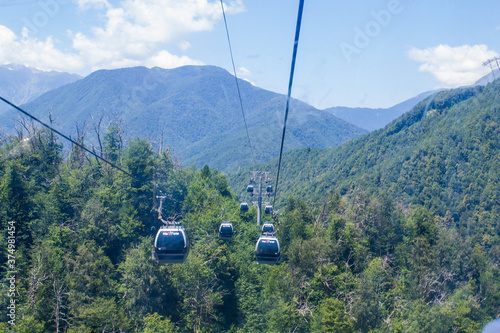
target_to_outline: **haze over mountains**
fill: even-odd
[[[484,76],[474,83],[474,85],[485,85],[494,81],[499,78],[500,78],[500,69],[496,69]]]
[[[328,112],[346,121],[369,131],[376,130],[382,128],[392,121],[408,111],[421,101],[437,91],[429,91],[418,95],[412,98],[397,104],[389,108],[355,108],[339,106],[325,109]]]
[[[340,106],[324,109],[328,112],[346,121],[369,131],[376,130],[382,128],[394,120],[410,110],[421,101],[429,96],[435,94],[445,89],[436,89],[438,90],[427,91],[407,100],[397,104],[389,108],[356,108]],[[486,75],[478,80],[470,86],[483,85],[492,82],[497,78],[500,78],[500,70],[497,69]]]
[[[12,64],[0,65],[0,95],[17,105],[24,104],[38,97],[44,93],[64,85],[81,79],[82,77],[78,75],[69,73],[52,71],[48,72],[39,70],[21,65]],[[0,110],[6,109],[6,105],[0,105]]]

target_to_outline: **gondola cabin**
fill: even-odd
[[[258,264],[275,264],[279,261],[281,257],[280,252],[280,247],[278,239],[274,236],[261,235],[256,244],[255,250],[255,254]]]
[[[248,211],[249,209],[248,203],[244,202],[240,204],[240,212],[244,212],[243,213]]]
[[[266,234],[273,233],[275,229],[274,230],[274,225],[271,223],[264,223],[262,229],[262,234]]]
[[[189,249],[189,244],[187,234],[183,226],[162,226],[157,233],[154,244],[153,258],[158,264],[171,263],[183,263],[188,255]]]
[[[247,188],[247,192],[251,194],[253,194],[254,190],[254,189],[253,185],[248,185]]]
[[[266,205],[265,208],[265,214],[272,214],[273,210],[273,209],[272,205]]]
[[[273,191],[273,186],[271,185],[267,185],[266,192],[268,193],[272,193]]]
[[[233,236],[234,232],[234,228],[231,222],[224,222],[220,224],[218,236],[221,239],[231,239]]]

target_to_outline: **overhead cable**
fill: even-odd
[[[300,0],[299,5],[295,36],[294,43],[289,81],[287,98],[285,112],[281,142],[280,152],[277,173],[276,181],[275,186],[275,194],[273,202],[274,207],[278,191],[278,184],[280,172],[280,166],[281,166],[284,143],[286,128],[287,121],[291,96],[291,92],[293,81],[294,71],[299,39],[304,1],[305,0]]]
[[[11,106],[30,118],[39,123],[53,132],[59,135],[65,139],[89,153],[97,158],[122,172],[129,176],[134,178],[134,176],[129,173],[113,163],[105,159],[91,151],[83,145],[77,142],[55,129],[40,120],[19,107],[11,102],[0,96],[0,100]]]
[[[238,95],[240,107],[243,118],[245,128],[249,146],[250,146],[251,151],[255,162],[256,155],[250,139],[247,123],[244,111],[242,99],[237,76],[232,49],[230,39],[228,28],[223,2],[224,1],[220,0],[222,11],[224,21],[229,48],[233,71],[235,79]]]

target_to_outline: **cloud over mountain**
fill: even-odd
[[[489,69],[483,67],[482,64],[488,59],[498,56],[498,53],[489,49],[487,45],[465,45],[454,47],[447,45],[441,45],[424,49],[420,49],[413,47],[407,52],[408,58],[422,63],[418,69],[422,72],[429,72],[439,80],[446,87],[455,87],[472,84],[480,78],[488,73]]]
[[[115,5],[105,0],[79,0],[77,3],[79,12],[90,10],[97,11],[102,18],[101,23],[96,23],[87,31],[68,31],[67,35],[71,42],[71,46],[63,49],[58,41],[51,36],[42,39],[37,36],[36,25],[26,23],[20,36],[6,26],[0,25],[0,64],[19,63],[45,70],[57,70],[84,73],[104,68],[109,69],[138,66],[173,68],[185,65],[199,65],[203,62],[175,53],[185,51],[190,45],[186,38],[193,33],[212,30],[216,22],[222,19],[220,4],[216,1],[207,1],[187,0],[183,1],[163,0],[124,0]],[[240,12],[245,9],[241,0],[237,0],[225,5],[226,13],[231,14]],[[52,8],[47,18],[58,16],[60,5]]]

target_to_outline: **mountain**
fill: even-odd
[[[376,193],[390,195],[397,203],[425,205],[437,215],[465,225],[481,223],[488,224],[493,220],[500,195],[500,93],[500,79],[487,85],[443,91],[421,102],[411,110],[384,128],[331,149],[306,149],[294,150],[285,154],[281,172],[282,178],[279,185],[283,192],[282,197],[293,195],[314,200],[321,198],[332,192],[346,193],[357,187]],[[231,180],[236,189],[242,187],[248,174],[242,171]],[[257,167],[263,170],[275,171],[276,161]]]
[[[41,131],[32,139],[0,140],[0,228],[13,245],[0,256],[1,261],[13,267],[12,252],[20,269],[8,277],[11,285],[28,286],[30,297],[17,297],[15,303],[24,313],[9,321],[23,332],[94,332],[110,330],[151,332],[477,332],[500,313],[500,206],[500,81],[488,85],[442,92],[425,100],[386,127],[331,149],[297,149],[285,154],[278,201],[288,200],[276,222],[277,238],[265,238],[281,249],[270,254],[280,261],[279,266],[258,265],[254,257],[261,254],[261,226],[255,224],[256,208],[240,214],[238,201],[223,174],[206,166],[199,170],[177,168],[168,154],[160,153],[144,140],[132,140],[115,151],[132,178],[74,150],[70,156],[62,154],[49,131]],[[185,264],[157,266],[151,257],[155,236],[162,232],[155,208],[167,219],[175,218],[187,232],[190,249]],[[231,221],[236,231],[232,240],[218,239],[221,221]],[[163,206],[152,206],[155,192],[168,198]],[[154,89],[153,81],[144,81],[143,89]],[[3,296],[3,310],[14,302]],[[0,331],[9,331],[7,323],[0,323]]]
[[[431,95],[436,93],[438,91],[428,91],[388,108],[354,108],[341,106],[328,108],[324,110],[346,121],[369,131],[373,131],[382,128],[392,121],[411,109],[421,101]]]
[[[355,108],[340,106],[328,108],[324,110],[352,124],[369,131],[373,131],[382,128],[394,120],[410,110],[421,101],[430,96],[437,93],[443,89],[439,89],[422,93],[414,97],[388,108]],[[500,69],[497,69],[479,79],[472,86],[481,85],[485,85],[500,77]]]
[[[0,66],[0,95],[17,105],[23,104],[33,100],[44,93],[69,83],[75,82],[83,77],[73,74],[53,71],[47,72],[21,65],[11,64]],[[0,110],[4,110],[8,107],[4,105],[0,105]]]
[[[162,146],[170,146],[175,154],[185,163],[200,166],[206,163],[222,170],[229,170],[267,160],[278,155],[286,97],[254,86],[244,80],[238,80],[250,139],[249,145],[238,98],[234,77],[223,69],[212,66],[187,66],[173,69],[136,67],[112,70],[99,70],[80,80],[46,93],[35,100],[24,105],[25,109],[46,122],[50,111],[57,129],[75,136],[76,127],[87,129],[87,142],[96,145],[97,140],[93,136],[95,126],[103,116],[103,127],[111,121],[119,121],[126,138],[145,137],[158,144],[163,136]],[[302,147],[326,148],[336,146],[367,132],[334,116],[297,100],[292,100],[287,128],[287,150]],[[2,117],[2,123],[7,129],[13,126],[13,117]]]
[[[498,78],[500,78],[500,69],[495,69],[497,70],[494,70],[488,74],[484,76],[474,83],[474,85],[485,85],[492,82]]]
[[[324,244],[342,259],[337,267],[344,265],[349,273],[354,272],[357,265],[364,266],[359,286],[370,293],[359,293],[361,312],[372,308],[371,304],[384,304],[376,300],[392,298],[400,287],[406,290],[398,295],[407,300],[414,300],[415,317],[405,316],[406,328],[393,324],[378,331],[422,332],[481,331],[481,327],[500,312],[500,290],[498,269],[500,259],[500,79],[488,84],[443,91],[429,97],[383,128],[334,148],[322,149],[297,149],[284,154],[279,183],[275,185],[276,202],[273,208],[280,214],[280,236],[287,241],[289,230],[302,230],[294,256],[317,254],[306,259],[307,263],[328,261],[328,250],[320,253],[315,246],[322,244],[321,235],[327,235]],[[464,301],[468,289],[470,298],[481,295],[472,307],[492,310],[485,318],[467,328],[453,319],[444,319],[450,308]],[[263,170],[276,174],[277,160],[230,174],[230,183],[235,193],[244,193],[252,170]],[[361,324],[368,316],[357,316],[358,330],[337,329],[331,331],[370,332],[377,331]],[[314,225],[311,242],[305,247],[307,225]],[[381,281],[386,274],[399,277],[384,285]],[[300,214],[294,211],[305,201],[310,204]],[[384,265],[374,275],[374,258]],[[481,316],[479,311],[466,320],[471,323]],[[332,288],[336,292],[349,283],[340,283]],[[314,267],[311,274],[324,274],[322,269]],[[370,313],[388,313],[392,311],[370,310]],[[385,285],[390,293],[382,296]]]

